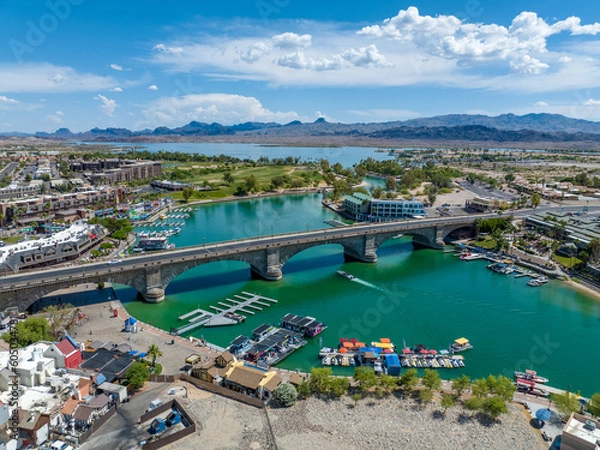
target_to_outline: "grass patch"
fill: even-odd
[[[553,259],[561,265],[568,268],[572,268],[576,266],[582,262],[580,259],[573,257],[567,257],[554,254]]]
[[[10,236],[2,239],[0,239],[6,243],[4,244],[15,244],[19,242],[23,237],[22,235],[18,235],[14,236]]]
[[[475,245],[488,250],[494,250],[496,247],[496,242],[493,238],[489,237],[486,237],[482,240],[477,240],[473,242],[473,245]]]

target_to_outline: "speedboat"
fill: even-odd
[[[485,257],[485,255],[481,253],[474,253],[466,252],[468,253],[463,253],[460,257],[461,260],[466,261],[476,260],[477,259],[481,259]]]
[[[538,280],[536,279],[532,279],[526,283],[528,284],[526,285],[533,287],[537,287],[541,286],[542,283]]]
[[[356,278],[355,276],[346,272],[342,270],[337,270],[336,273],[350,280],[352,280]]]
[[[328,347],[323,347],[319,352],[319,357],[323,358],[329,355],[337,353],[337,349]]]

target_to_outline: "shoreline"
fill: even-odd
[[[571,277],[567,279],[562,281],[575,290],[587,295],[588,295],[600,303],[600,291],[595,289],[588,285],[581,282],[575,282]]]

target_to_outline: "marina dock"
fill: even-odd
[[[180,335],[201,327],[210,327],[234,325],[247,319],[243,314],[254,315],[256,311],[260,311],[278,302],[277,300],[244,291],[242,293],[234,295],[235,299],[228,298],[223,301],[217,302],[218,306],[210,305],[208,309],[215,312],[210,312],[206,310],[199,308],[179,316],[180,321],[188,320],[188,323],[171,331],[172,335]]]

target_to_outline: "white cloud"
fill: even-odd
[[[110,68],[111,68],[116,71],[123,71],[123,67],[117,64],[110,64]]]
[[[295,69],[306,69],[318,71],[331,70],[339,70],[348,67],[391,67],[391,64],[387,62],[384,56],[379,53],[374,44],[357,50],[352,48],[343,53],[325,57],[316,58],[308,57],[301,51],[296,52],[280,57],[276,62],[278,65]]]
[[[600,100],[591,99],[591,98],[584,102],[585,107],[586,106],[600,106]]]
[[[194,120],[204,122],[217,122],[223,124],[235,124],[250,121],[262,121],[267,122],[272,121],[283,123],[300,119],[299,115],[294,111],[282,112],[274,112],[264,107],[258,99],[244,96],[218,93],[212,94],[195,94],[178,97],[163,97],[150,104],[143,112],[147,121],[140,126],[180,126]]]
[[[157,91],[159,90],[158,86],[153,84],[153,85],[148,86],[148,88],[146,89],[153,91]]]
[[[539,102],[536,102],[534,106],[539,107],[546,107],[550,105],[546,102],[542,101],[537,101]]]
[[[17,104],[20,102],[15,99],[4,96],[0,96],[0,104],[11,105]]]
[[[118,106],[115,100],[107,98],[107,97],[100,94],[93,98],[96,100],[100,100],[101,101],[101,105],[100,107],[104,114],[110,117],[112,116],[117,106]]]
[[[123,92],[123,89],[119,87],[117,87],[109,89],[110,92]]]
[[[298,34],[291,32],[286,32],[286,33],[275,35],[272,38],[273,45],[277,48],[285,49],[289,50],[290,49],[309,48],[312,43],[312,36],[309,34],[298,35]]]
[[[154,46],[153,49],[154,50],[159,53],[163,54],[179,56],[183,53],[184,49],[182,47],[174,46],[167,46],[161,43]]]
[[[61,67],[45,63],[37,64],[0,64],[0,92],[5,93],[14,92],[37,93],[57,93],[91,91],[108,89],[116,85],[115,81],[111,78],[84,73],[80,73],[70,67]]]
[[[240,53],[240,59],[250,64],[255,62],[259,60],[262,56],[269,53],[271,49],[268,45],[263,42],[259,42],[252,45],[246,49],[246,51]]]
[[[507,60],[513,69],[521,73],[538,74],[548,68],[548,64],[537,59],[547,52],[547,38],[567,30],[573,35],[589,34],[594,35],[600,32],[600,23],[581,26],[579,18],[573,17],[550,24],[533,12],[523,12],[516,16],[508,28],[501,25],[493,24],[467,23],[454,16],[441,15],[434,17],[420,14],[416,7],[410,7],[406,10],[402,10],[394,17],[384,20],[382,25],[374,25],[365,27],[358,32],[359,35],[390,39],[405,44],[411,44],[431,55],[451,59],[463,64],[472,64],[476,62],[488,61]]]
[[[64,113],[61,111],[59,110],[54,113],[59,116],[64,116]]]

